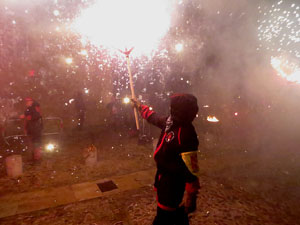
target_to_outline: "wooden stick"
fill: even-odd
[[[130,85],[132,98],[135,99],[136,99],[136,98],[133,85],[133,81],[130,67],[130,63],[129,54],[126,54],[127,64],[127,65],[129,76]],[[138,116],[137,109],[138,108],[134,107],[134,113],[136,125],[137,130],[139,131],[140,127],[139,126]]]

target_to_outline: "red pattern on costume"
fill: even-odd
[[[169,211],[174,211],[177,209],[175,208],[169,207],[164,205],[160,203],[159,204],[158,197],[156,194],[157,205],[158,207],[164,210]]]
[[[154,112],[155,111],[150,110],[148,106],[144,105],[141,105],[141,114],[143,118],[147,120]]]
[[[181,141],[180,137],[181,133],[181,127],[179,127],[178,134],[178,139],[179,145],[181,145]]]

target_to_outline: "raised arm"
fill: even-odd
[[[166,118],[164,117],[159,116],[156,112],[152,110],[146,105],[140,105],[139,108],[138,108],[142,117],[143,118],[147,120],[147,121],[155,126],[156,126],[162,129],[165,127],[166,122]]]

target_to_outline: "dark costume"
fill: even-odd
[[[42,151],[41,146],[42,129],[43,129],[42,117],[40,111],[40,106],[38,102],[33,101],[32,105],[28,107],[27,108],[24,113],[25,117],[25,130],[28,137],[29,143],[29,147],[32,153],[32,156],[34,160],[40,160]]]
[[[142,117],[152,124],[162,129],[162,131],[154,155],[157,167],[157,171],[154,185],[157,192],[157,205],[158,203],[157,214],[153,223],[155,225],[188,225],[189,223],[187,213],[196,209],[196,198],[199,187],[198,177],[192,174],[184,162],[181,155],[182,153],[187,152],[197,151],[199,142],[198,141],[196,132],[192,124],[192,122],[198,111],[197,100],[193,95],[185,94],[179,94],[171,97],[171,115],[168,117],[159,117],[154,111],[150,110],[148,106],[142,105],[139,107]],[[189,204],[184,206],[182,203],[185,190],[187,193],[187,200]]]

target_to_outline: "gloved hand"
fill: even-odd
[[[135,99],[132,98],[131,101],[134,107],[136,107],[139,111],[141,107],[141,103]]]
[[[197,193],[186,193],[184,205],[185,207],[185,212],[188,214],[194,212],[196,209],[196,203],[197,197]]]

